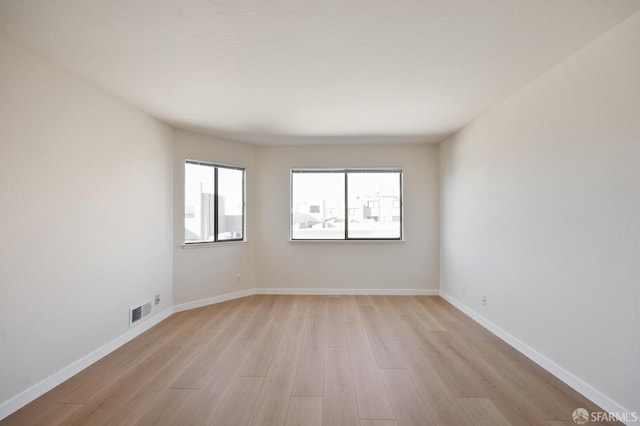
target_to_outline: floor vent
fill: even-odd
[[[151,313],[152,302],[148,301],[140,305],[130,308],[129,323],[130,327],[137,323],[146,317]]]

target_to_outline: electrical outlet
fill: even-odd
[[[154,304],[157,305],[160,303],[160,295],[158,294],[156,294],[154,298]]]
[[[487,305],[488,301],[487,296],[483,296],[482,299],[482,305],[485,306]]]

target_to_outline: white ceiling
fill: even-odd
[[[640,0],[225,0],[0,0],[0,28],[14,39],[43,54],[108,91],[172,125],[254,143],[409,142],[438,142],[555,66],[640,9]]]

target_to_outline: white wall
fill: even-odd
[[[441,289],[615,402],[640,414],[640,13],[636,15],[452,137],[440,146],[441,200]],[[481,304],[482,295],[489,297],[487,307]]]
[[[438,289],[438,198],[437,145],[329,145],[325,146],[258,146],[258,176],[256,184],[257,201],[256,230],[258,244],[256,267],[257,285],[262,288],[321,289]],[[290,169],[298,167],[397,167],[404,169],[404,224],[405,242],[289,242],[290,210]]]
[[[104,93],[36,55],[24,50],[0,34],[0,404],[128,331],[128,308],[160,292],[163,302],[152,310],[157,313],[172,305],[171,265],[172,191],[171,166],[172,129]]]
[[[252,288],[414,290],[441,289],[629,410],[640,410],[640,200],[640,14],[634,17],[441,145],[439,170],[437,145],[252,146],[185,131],[175,131],[4,39],[0,40],[0,340],[0,404],[128,330],[127,308],[160,292],[163,302],[153,311]],[[405,242],[289,242],[289,172],[293,167],[396,167],[404,168]],[[184,158],[247,166],[247,243],[183,248]],[[479,302],[484,294],[489,298],[486,308]]]
[[[259,210],[254,202],[255,186],[255,147],[252,145],[228,141],[183,130],[176,130],[174,146],[174,277],[174,301],[176,305],[193,302],[243,290],[255,288],[254,263],[254,249],[256,237],[253,218]],[[225,243],[194,247],[184,248],[184,159],[190,159],[246,166],[246,200],[247,206],[246,231],[247,243]],[[240,281],[236,280],[239,273]]]

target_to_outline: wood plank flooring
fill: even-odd
[[[594,412],[599,408],[438,297],[386,296],[283,296],[259,295],[177,313],[2,421],[0,425],[155,425],[306,426],[519,425],[540,425],[571,424],[571,414],[578,406]]]

